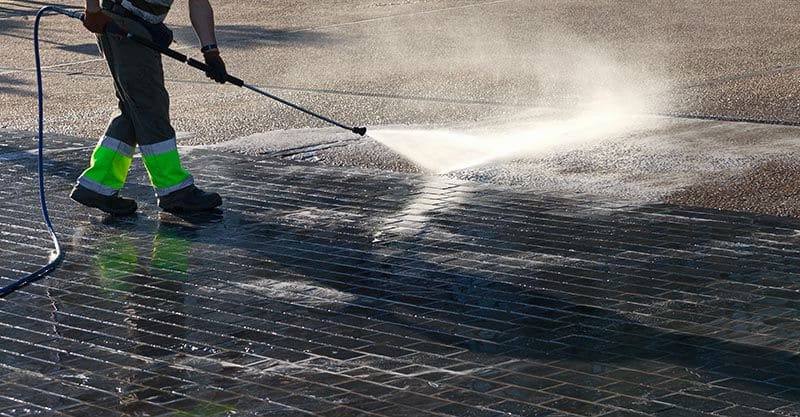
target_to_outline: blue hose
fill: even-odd
[[[43,165],[43,94],[42,77],[39,42],[38,36],[40,19],[46,12],[51,11],[66,15],[81,20],[81,14],[53,6],[47,6],[40,9],[36,16],[34,27],[34,41],[35,59],[38,93],[38,175],[40,204],[43,218],[54,244],[54,251],[48,264],[13,283],[0,288],[0,297],[4,297],[23,286],[52,272],[64,258],[61,246],[49,216],[46,202]]]

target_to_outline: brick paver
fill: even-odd
[[[48,277],[0,300],[0,416],[42,415],[97,416],[131,415],[428,416],[723,416],[800,415],[800,279],[800,221],[666,205],[636,205],[584,196],[564,196],[433,177],[347,169],[201,150],[183,150],[186,165],[198,176],[201,186],[220,191],[226,197],[223,215],[184,219],[158,212],[138,159],[125,192],[140,200],[140,214],[132,218],[108,218],[71,203],[65,195],[91,152],[83,139],[48,137],[47,176],[51,213],[66,251],[66,262]],[[32,134],[5,131],[0,134],[0,272],[4,283],[44,263],[50,243],[38,215],[35,175]]]

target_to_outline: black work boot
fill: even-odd
[[[70,194],[70,198],[86,206],[99,209],[107,213],[115,215],[130,215],[136,212],[137,208],[137,203],[131,199],[120,197],[116,192],[111,195],[104,195],[91,190],[80,185],[76,185]]]
[[[222,204],[222,200],[219,194],[205,192],[193,185],[186,187],[158,198],[158,205],[164,210],[170,212],[189,212],[206,211],[214,209]]]

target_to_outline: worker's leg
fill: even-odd
[[[119,197],[118,193],[124,185],[131,163],[136,144],[135,128],[126,105],[125,96],[116,73],[118,52],[108,36],[102,35],[97,37],[100,49],[107,61],[114,80],[119,109],[110,122],[104,134],[95,148],[91,157],[90,167],[81,174],[71,195],[73,199],[85,205],[98,208],[106,212],[114,214],[130,214],[136,211],[137,206],[135,201]]]

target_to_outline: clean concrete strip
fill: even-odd
[[[674,88],[673,90],[684,90],[708,86],[738,80],[750,78],[755,78],[767,75],[779,73],[790,72],[800,70],[800,65],[791,65],[787,66],[784,66],[746,73],[716,78]]]
[[[592,139],[572,139],[560,144],[557,137],[545,146],[539,146],[535,143],[544,140],[541,129],[530,128],[524,149],[485,163],[448,173],[449,177],[512,185],[539,190],[599,195],[639,202],[655,202],[679,190],[709,181],[722,180],[751,170],[770,160],[796,158],[800,153],[800,127],[708,120],[687,119],[651,116],[638,128]],[[323,164],[367,167],[404,171],[415,159],[415,154],[399,153],[370,137],[354,141],[350,135],[325,128],[265,132],[205,147],[236,152],[291,157],[301,154]],[[485,124],[431,127],[395,126],[370,126],[370,133],[388,129],[407,131],[409,146],[395,149],[415,149],[421,155],[427,155],[433,147],[451,150],[453,154],[471,155],[484,152],[481,141],[496,145],[502,136],[504,127],[502,121],[492,121],[497,127],[497,135],[474,134],[490,127]],[[434,131],[463,133],[475,139],[469,143],[454,142],[436,143],[453,135],[425,136]],[[567,139],[580,134],[565,132],[562,136]]]

